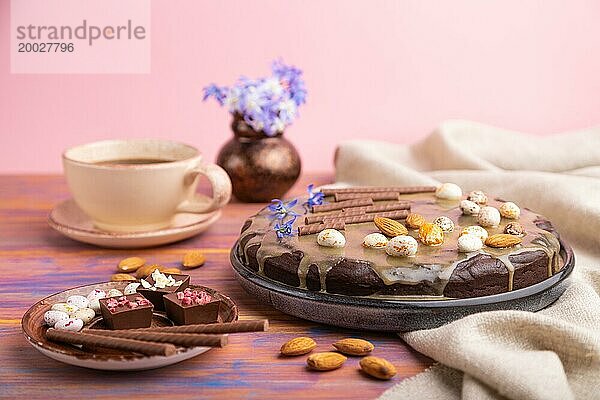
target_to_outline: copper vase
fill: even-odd
[[[227,171],[232,182],[234,196],[244,202],[268,202],[275,198],[281,198],[293,185],[301,173],[301,163],[299,155],[294,146],[279,133],[270,137],[263,132],[258,132],[252,129],[240,115],[235,115],[231,126],[235,136],[221,148],[217,158],[217,164]]]

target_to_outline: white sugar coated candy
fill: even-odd
[[[91,308],[97,315],[101,314],[99,299],[92,299],[89,304],[89,308]]]
[[[72,295],[74,296],[69,296],[67,299],[67,304],[78,307],[79,308],[87,308],[89,305],[89,301],[86,297],[79,295]]]
[[[79,307],[65,303],[55,303],[51,308],[51,310],[55,310],[64,312],[71,316],[73,313],[79,309]]]
[[[484,205],[487,203],[488,199],[486,195],[483,191],[477,190],[473,191],[472,191],[468,194],[467,199],[468,200],[480,205]]]
[[[483,242],[477,235],[473,234],[463,234],[458,239],[458,252],[472,252],[480,250],[483,246]]]
[[[62,311],[54,310],[49,310],[44,313],[44,322],[48,325],[50,326],[54,326],[57,322],[61,320],[65,320],[69,319],[69,315],[66,313]]]
[[[472,225],[463,228],[460,234],[460,236],[468,234],[473,234],[480,238],[480,240],[481,240],[483,244],[488,237],[488,235],[489,235],[486,229],[480,226],[476,225]]]
[[[436,190],[435,194],[437,198],[447,200],[459,200],[462,196],[462,192],[461,188],[457,185],[453,183],[444,183],[439,186]]]
[[[129,284],[124,288],[124,294],[126,295],[135,294],[137,291],[137,289],[140,285],[141,284],[137,282],[133,282]]]
[[[345,246],[346,240],[343,234],[337,230],[333,229],[325,229],[318,234],[317,238],[317,242],[320,246],[340,248]]]
[[[386,253],[391,256],[398,257],[406,257],[415,256],[418,250],[418,243],[412,236],[400,235],[402,236],[397,236],[389,240],[386,246]]]
[[[83,328],[84,324],[84,323],[81,319],[75,318],[70,318],[66,320],[61,320],[57,322],[54,326],[55,329],[70,331],[75,331],[75,332],[79,331]]]
[[[511,202],[506,202],[501,205],[501,206],[499,210],[502,217],[509,219],[518,219],[520,216],[520,209],[515,203]]]
[[[388,242],[387,237],[380,233],[372,233],[365,236],[363,240],[363,246],[368,248],[381,249],[385,248]]]
[[[499,211],[495,208],[490,206],[485,206],[487,207],[482,207],[478,216],[478,222],[481,226],[486,227],[495,227],[499,225],[501,220],[501,216]]]
[[[117,289],[110,289],[108,292],[106,297],[112,297],[123,296],[123,293]]]
[[[476,215],[480,212],[480,208],[479,204],[469,200],[462,200],[460,203],[460,208],[462,212],[463,215]]]
[[[98,289],[94,289],[94,290],[90,292],[87,296],[88,301],[97,300],[101,299],[106,297],[106,293],[104,290]]]
[[[433,224],[438,225],[442,230],[442,231],[446,233],[451,232],[454,230],[454,223],[449,217],[443,216],[439,216],[433,220]]]
[[[75,312],[72,317],[75,318],[80,319],[85,323],[83,324],[88,324],[95,316],[96,314],[94,310],[90,308],[81,308]]]

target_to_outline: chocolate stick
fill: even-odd
[[[107,337],[123,338],[144,341],[167,343],[185,347],[205,346],[212,347],[224,347],[227,343],[227,335],[221,335],[193,334],[177,333],[153,332],[130,330],[115,330],[87,329],[86,333]]]
[[[360,215],[367,213],[375,213],[399,210],[408,210],[411,206],[409,201],[388,204],[382,204],[370,206],[352,207],[343,209],[342,212],[336,212],[328,214],[322,214],[312,215],[305,217],[305,224],[321,223],[326,219],[334,219],[351,216]]]
[[[436,187],[432,186],[405,186],[403,187],[362,187],[340,188],[321,189],[321,192],[326,196],[331,196],[337,193],[365,193],[388,192],[396,192],[400,194],[424,193],[431,192],[435,192]]]
[[[312,207],[312,212],[314,213],[330,211],[340,210],[344,208],[373,205],[373,200],[369,198],[362,198],[358,199],[341,202],[337,202],[328,204],[320,205],[316,205]]]
[[[377,192],[375,193],[338,193],[334,194],[336,202],[359,199],[364,198],[370,198],[374,201],[397,200],[399,199],[399,192]]]
[[[357,207],[347,208],[343,209],[343,212],[347,215],[351,215],[346,213],[354,212],[358,213],[361,211],[365,213],[384,212],[398,210],[407,210],[411,208],[411,203],[407,201],[402,201],[397,203],[385,204],[381,204],[370,206]]]
[[[139,353],[150,356],[154,355],[169,356],[176,354],[176,347],[172,344],[159,343],[119,338],[101,336],[92,334],[58,330],[51,328],[46,331],[46,337],[52,341],[73,344],[86,345],[96,347],[102,347]]]
[[[385,212],[379,213],[367,214],[352,216],[343,217],[334,219],[325,219],[322,225],[331,225],[336,224],[342,222],[345,224],[353,224],[360,223],[369,222],[373,221],[375,217],[384,217],[392,219],[405,219],[408,215],[408,210],[398,210],[396,211]]]
[[[199,324],[180,326],[156,327],[132,329],[126,331],[139,332],[154,332],[177,333],[181,333],[198,334],[203,333],[210,334],[253,332],[266,331],[268,328],[268,320],[263,319],[261,320],[245,320],[223,323]]]
[[[305,224],[309,224],[320,223],[325,219],[332,219],[346,216],[359,215],[366,213],[362,209],[363,207],[358,207],[354,208],[347,208],[348,212],[343,210],[341,211],[328,214],[322,214],[312,215],[305,217]]]
[[[345,228],[345,224],[343,220],[339,219],[339,220],[335,219],[334,222],[329,222],[318,224],[303,225],[298,227],[298,235],[301,236],[313,234],[318,233],[326,229],[335,229],[342,230]]]

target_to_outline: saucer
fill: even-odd
[[[116,248],[142,248],[163,245],[192,237],[208,229],[221,215],[221,210],[217,210],[211,213],[202,214],[184,213],[176,214],[170,227],[162,229],[150,231],[125,233],[121,232],[109,232],[100,230],[95,227],[90,217],[79,208],[72,198],[57,205],[51,212],[48,218],[48,223],[53,229],[70,238],[78,241],[103,247]]]

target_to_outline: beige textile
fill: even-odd
[[[452,182],[457,184],[465,191],[482,190],[536,211],[548,217],[576,251],[576,267],[572,284],[558,301],[546,309],[536,313],[517,311],[498,311],[475,314],[436,329],[411,332],[400,335],[411,347],[439,362],[430,369],[414,377],[403,380],[400,372],[399,383],[384,394],[381,399],[478,399],[600,399],[600,128],[543,137],[537,137],[467,121],[447,121],[425,139],[412,145],[402,145],[364,140],[341,142],[336,153],[336,180],[339,185],[425,185]]]

